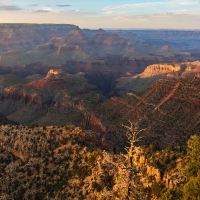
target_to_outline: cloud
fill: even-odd
[[[113,14],[114,13],[112,9],[107,9],[109,10],[104,10],[104,14],[107,15]]]
[[[3,2],[4,3],[8,3],[12,1],[13,0],[1,0],[0,3]]]
[[[70,15],[81,16],[89,16],[93,15],[94,16],[99,15],[95,12],[85,11],[81,9],[77,10],[73,10],[63,11],[62,12]]]
[[[182,9],[184,10],[174,10],[168,11],[174,15],[181,15],[196,16],[200,16],[200,10],[188,10]]]
[[[3,5],[0,4],[0,10],[9,11],[14,11],[23,10],[19,7],[14,5],[5,5],[1,4]]]
[[[37,10],[33,10],[33,12],[43,13],[47,13],[52,11],[46,10],[44,10],[40,9],[42,10],[39,9]]]
[[[69,7],[73,5],[65,4],[61,4],[59,5],[55,5],[58,7]]]
[[[32,12],[43,13],[51,13],[49,12],[55,13],[59,13],[60,11],[52,9],[53,8],[46,7],[44,8],[43,8],[31,10]]]
[[[105,15],[114,14],[114,12],[120,11],[124,9],[143,8],[149,8],[166,7],[170,7],[187,6],[198,5],[199,3],[199,1],[193,0],[171,0],[167,1],[150,2],[142,3],[128,4],[124,4],[117,6],[111,7],[111,6],[103,8],[103,12]]]
[[[40,4],[31,4],[28,6],[31,6],[35,7],[39,5]]]
[[[200,16],[200,10],[189,10],[191,11],[185,10],[171,10],[173,11],[163,12],[149,14],[133,15],[118,15],[112,19],[116,20],[114,21],[131,21],[135,20],[152,21],[158,21],[166,19],[166,20],[173,19],[176,21],[176,20],[185,19],[189,20],[190,19],[199,18]]]

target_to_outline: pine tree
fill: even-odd
[[[191,176],[197,176],[197,174],[200,169],[200,137],[196,135],[192,135],[194,136],[191,136],[187,143],[187,151],[188,163],[186,167],[186,175],[190,177]]]

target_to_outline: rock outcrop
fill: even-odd
[[[144,90],[150,87],[156,80],[163,79],[175,79],[188,78],[196,75],[200,73],[200,64],[199,60],[194,62],[190,62],[166,64],[154,64],[149,66],[140,74],[134,76],[130,76],[126,77],[126,76],[122,77],[116,81],[116,85],[114,91],[118,94],[123,95],[121,94],[125,94],[128,92],[139,92]]]

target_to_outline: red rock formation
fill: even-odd
[[[73,85],[66,82],[68,81],[66,81],[62,79],[41,79],[43,80],[33,81],[25,85],[29,87],[30,86],[34,88],[41,89],[57,90],[67,89],[71,86]]]
[[[41,98],[36,94],[32,93],[34,94],[29,94],[23,91],[11,89],[6,89],[4,93],[1,93],[1,99],[12,99],[16,101],[20,100],[21,102],[25,104],[29,102],[33,103],[34,104],[38,104],[36,105],[42,106],[43,103]]]
[[[69,32],[69,33],[62,37],[54,37],[50,42],[54,44],[56,46],[60,46],[64,45],[69,42],[73,44],[74,45],[84,45],[91,44],[92,41],[86,36],[78,26],[76,26],[76,27]]]

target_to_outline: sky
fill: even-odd
[[[200,29],[200,0],[139,0],[141,1],[135,0],[0,0],[0,23],[42,23],[65,24],[73,24],[77,25],[81,28],[85,28],[96,29],[100,28],[109,29]]]

